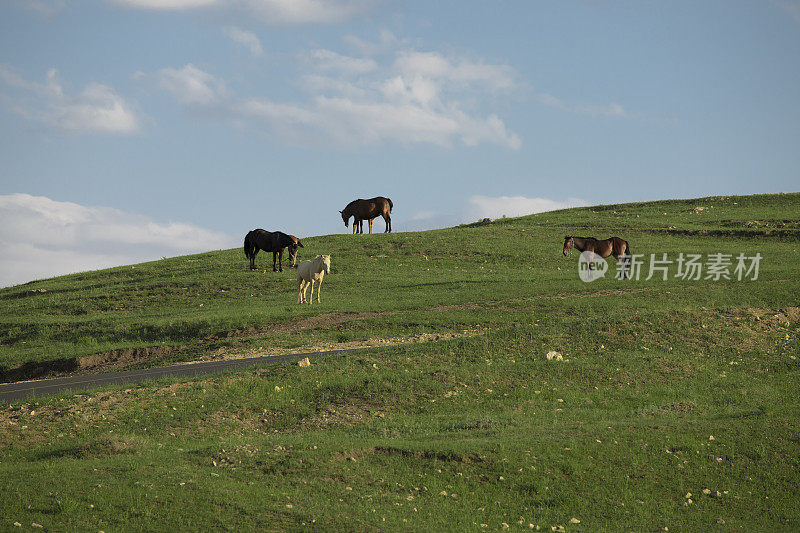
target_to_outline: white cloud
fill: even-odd
[[[777,6],[782,9],[790,15],[797,21],[800,22],[800,0],[773,0],[773,4]]]
[[[188,10],[212,6],[218,4],[220,0],[110,0],[111,3],[127,8],[153,10],[166,11],[175,11]]]
[[[366,56],[373,56],[381,53],[394,51],[404,44],[405,44],[388,29],[382,29],[379,33],[379,37],[377,42],[373,42],[365,40],[353,35],[347,35],[343,37],[344,42],[359,54]]]
[[[515,71],[507,65],[490,64],[465,58],[448,58],[438,52],[403,51],[398,56],[395,62],[395,68],[406,78],[422,77],[439,80],[448,83],[464,86],[479,84],[495,90],[502,89],[510,89],[515,87]]]
[[[467,219],[473,221],[485,218],[516,217],[542,212],[575,207],[580,207],[589,205],[585,200],[574,198],[569,198],[565,201],[557,201],[545,198],[530,198],[522,196],[508,196],[492,197],[476,195],[468,198]]]
[[[571,105],[556,97],[547,93],[541,93],[536,95],[537,100],[544,105],[564,110],[569,112],[593,116],[604,116],[624,118],[631,118],[634,116],[627,111],[620,105],[616,103],[579,105]]]
[[[172,94],[177,100],[184,104],[209,105],[218,101],[226,94],[226,87],[223,81],[189,63],[180,69],[168,68],[161,69],[155,74],[151,76],[138,72],[134,77],[138,79],[145,78],[152,78],[158,86]]]
[[[22,3],[27,7],[44,15],[49,16],[58,12],[65,8],[66,4],[66,0],[23,0]]]
[[[227,248],[239,243],[228,235],[180,222],[159,223],[147,217],[106,207],[91,207],[68,202],[56,201],[46,197],[23,194],[0,195],[0,248],[4,249],[0,261],[0,286],[20,283],[40,278],[135,263],[170,256]]]
[[[252,96],[243,98],[227,97],[223,81],[190,65],[180,69],[162,69],[155,78],[159,86],[171,93],[181,102],[205,106],[215,105],[217,111],[227,111],[229,119],[237,124],[265,129],[284,142],[292,144],[322,143],[347,148],[389,142],[407,145],[423,143],[447,147],[460,143],[467,146],[487,143],[519,149],[522,141],[497,115],[479,109],[492,105],[495,89],[515,87],[514,70],[504,65],[493,65],[461,58],[447,58],[435,53],[417,54],[402,50],[381,61],[372,58],[347,56],[327,49],[315,49],[303,54],[299,67],[304,70],[297,83],[306,93],[306,97],[283,102],[267,97]]]
[[[306,56],[316,67],[322,70],[329,70],[341,72],[347,74],[361,74],[376,70],[378,66],[374,60],[367,58],[359,58],[342,55],[332,51],[324,49],[316,49],[307,53]]]
[[[248,48],[252,56],[257,57],[263,55],[263,49],[260,40],[254,33],[235,27],[226,27],[222,31],[235,42]]]
[[[280,25],[329,24],[343,22],[367,11],[372,8],[373,0],[107,0],[111,3],[126,8],[159,11],[188,11],[204,9],[213,9],[224,12],[239,13],[251,20],[257,20],[267,24]]]
[[[393,227],[399,231],[416,231],[451,227],[459,224],[472,223],[487,218],[517,217],[542,212],[590,205],[584,200],[576,198],[569,198],[564,201],[558,201],[545,198],[531,198],[523,196],[505,196],[493,197],[476,195],[469,197],[461,206],[457,204],[452,207],[452,211],[442,210],[424,210],[417,212],[405,219],[402,215],[394,216]]]
[[[70,95],[64,89],[55,69],[48,71],[45,83],[32,82],[27,80],[7,66],[0,65],[0,79],[14,94],[7,96],[7,104],[11,110],[28,118],[42,122],[59,129],[74,132],[110,134],[128,134],[136,132],[140,129],[140,121],[132,106],[109,86],[94,82],[90,83],[78,94]]]
[[[351,98],[319,96],[311,102],[300,105],[287,104],[264,99],[249,99],[230,106],[239,121],[260,123],[281,136],[282,140],[303,143],[309,141],[331,143],[343,149],[386,142],[395,142],[406,145],[424,143],[447,147],[452,146],[454,140],[460,140],[464,145],[473,146],[483,142],[498,144],[517,149],[522,145],[517,135],[507,130],[501,120],[492,114],[489,118],[472,117],[457,109],[433,110],[410,103],[402,104],[386,102],[359,101]]]

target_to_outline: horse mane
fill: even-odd
[[[363,199],[359,198],[357,199],[352,201],[348,203],[346,207],[342,210],[342,214],[352,214],[353,210],[355,209],[355,205],[359,202],[361,202],[365,200]]]

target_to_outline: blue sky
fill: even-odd
[[[480,218],[518,215],[565,206],[724,194],[797,191],[800,180],[800,2],[796,0],[615,2],[601,0],[404,2],[384,0],[8,0],[0,4],[0,222],[0,286],[48,276],[238,245],[248,230],[259,227],[303,236],[345,232],[337,211],[353,198],[386,195],[394,200],[393,229],[399,231],[440,227]]]

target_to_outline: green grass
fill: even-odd
[[[296,306],[292,272],[249,272],[241,250],[223,251],[35,282],[0,291],[0,363],[7,372],[24,363],[43,365],[123,348],[175,347],[131,363],[142,366],[190,358],[219,349],[245,353],[264,345],[303,348],[362,339],[478,329],[480,336],[365,351],[313,360],[309,369],[288,364],[184,381],[171,380],[13,404],[0,409],[0,530],[35,523],[54,529],[299,529],[312,526],[328,530],[469,530],[565,526],[566,530],[797,530],[800,526],[800,426],[797,256],[800,245],[800,194],[734,197],[583,208],[497,221],[489,225],[407,234],[304,238],[304,257],[330,252],[333,272],[322,287],[322,305]],[[758,281],[600,280],[586,285],[577,278],[576,257],[560,255],[564,234],[624,237],[636,253],[727,253],[763,256]],[[546,361],[550,349],[562,353],[565,361]]]

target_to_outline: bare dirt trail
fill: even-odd
[[[98,374],[78,375],[39,380],[22,381],[0,384],[0,401],[10,402],[23,400],[32,396],[40,397],[68,391],[78,391],[110,385],[130,384],[167,377],[188,377],[250,367],[331,355],[354,352],[379,347],[388,347],[416,343],[434,342],[478,335],[484,331],[475,329],[439,334],[423,334],[407,337],[400,337],[343,343],[315,345],[311,351],[293,352],[286,349],[269,349],[246,353],[238,352],[234,350],[211,353],[197,361],[165,366]]]

